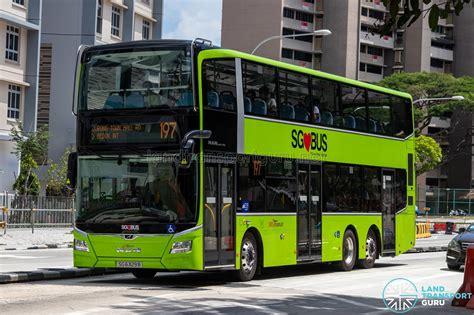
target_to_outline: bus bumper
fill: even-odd
[[[168,270],[203,270],[203,249],[202,228],[195,228],[187,232],[185,231],[178,234],[162,235],[138,235],[131,239],[124,239],[122,235],[106,235],[88,234],[76,229],[74,232],[74,267],[101,268],[127,268],[125,269],[142,268]],[[180,252],[172,252],[173,244],[180,242],[189,242],[190,240],[191,245],[189,250]]]

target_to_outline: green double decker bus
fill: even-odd
[[[239,280],[250,280],[264,268],[330,261],[346,272],[356,267],[371,268],[379,256],[396,256],[410,249],[415,243],[415,191],[413,113],[411,95],[357,81],[236,51],[214,47],[206,40],[197,39],[193,41],[169,40],[133,42],[80,48],[78,55],[73,113],[77,116],[77,152],[70,156],[70,181],[76,187],[77,215],[74,236],[74,263],[76,267],[129,269],[138,278],[153,277],[159,270],[233,270]]]

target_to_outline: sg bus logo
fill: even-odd
[[[327,136],[326,134],[311,132],[306,133],[301,130],[297,130],[293,129],[291,134],[292,140],[291,144],[293,148],[298,148],[302,149],[303,148],[307,151],[314,150],[326,152],[327,150]]]

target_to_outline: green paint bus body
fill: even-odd
[[[407,154],[414,154],[414,135],[409,136],[405,139],[398,139],[305,124],[273,121],[251,117],[244,117],[244,142],[245,154],[274,157],[290,157],[309,161],[346,163],[403,169],[408,171]],[[205,270],[204,257],[204,166],[204,156],[203,141],[199,141],[199,213],[196,227],[188,231],[174,234],[152,235],[142,235],[126,241],[120,234],[114,235],[89,234],[76,229],[73,239],[83,241],[88,245],[88,251],[74,250],[74,267],[115,268],[117,260],[124,261],[141,261],[144,268],[163,270]],[[260,240],[263,255],[262,264],[266,267],[294,265],[298,263],[297,250],[297,212],[292,215],[235,213],[235,265],[230,269],[240,269],[240,245],[246,232],[252,231]],[[353,229],[357,238],[359,259],[365,259],[365,237],[370,229],[379,232],[378,239],[382,238],[379,231],[383,231],[381,214],[336,214],[323,212],[321,217],[322,231],[322,249],[321,262],[333,262],[340,261],[342,257],[342,237],[347,229]],[[212,49],[200,51],[197,57],[197,89],[199,93],[199,114],[200,126],[202,130],[206,119],[203,112],[202,77],[202,65],[205,60],[217,58],[236,58],[253,61],[319,77],[397,96],[411,100],[410,95],[361,82],[317,71],[225,49]],[[407,196],[413,200],[404,210],[396,214],[395,220],[396,234],[396,256],[415,246],[415,186],[407,186]],[[291,132],[296,128],[305,132],[324,133],[327,137],[327,149],[324,153],[316,150],[295,149],[291,145]],[[185,253],[170,253],[173,243],[192,240],[192,250]],[[140,248],[140,252],[117,252],[117,248]]]

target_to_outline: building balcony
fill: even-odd
[[[367,16],[361,15],[360,18],[362,24],[371,25],[373,25],[379,21],[379,20]]]
[[[384,5],[382,0],[375,0],[372,2],[363,2],[362,6],[365,7],[375,9],[381,11],[387,11]]]
[[[435,47],[431,47],[430,52],[430,57],[449,61],[453,61],[453,50],[451,50]]]
[[[393,37],[385,36],[380,37],[380,35],[376,34],[371,35],[373,34],[367,32],[361,31],[360,34],[361,43],[386,48],[393,49],[394,47],[394,41]]]
[[[296,50],[303,51],[311,53],[313,52],[313,47],[312,43],[307,42],[289,38],[283,38],[282,41],[282,47],[285,48]]]
[[[384,57],[382,56],[372,55],[365,53],[360,53],[360,62],[382,66],[384,65]]]
[[[283,27],[298,30],[305,32],[311,32],[314,30],[314,26],[313,23],[305,22],[293,19],[287,18],[283,18]]]
[[[306,2],[302,0],[284,0],[284,4],[285,6],[296,10],[305,12],[312,13],[315,11],[315,5],[312,3]]]
[[[309,62],[297,60],[285,58],[281,58],[281,61],[287,63],[299,66],[308,68],[312,68],[312,62]]]
[[[381,74],[376,74],[367,72],[359,71],[359,76],[358,80],[366,82],[377,82],[383,79],[383,75]]]

